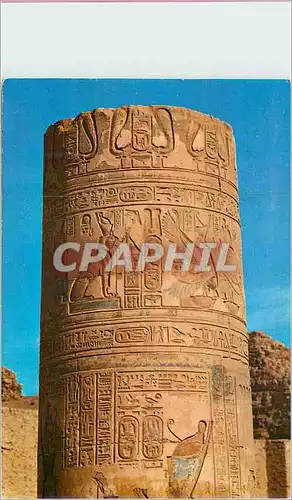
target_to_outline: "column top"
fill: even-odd
[[[201,123],[209,124],[215,126],[215,127],[220,125],[225,128],[227,132],[233,134],[233,130],[230,124],[220,119],[209,114],[203,113],[187,107],[175,106],[162,104],[160,105],[123,105],[119,107],[113,108],[98,107],[88,111],[82,111],[75,117],[64,118],[50,125],[47,129],[45,134],[47,134],[53,129],[60,127],[65,129],[59,131],[66,131],[66,128],[72,126],[72,122],[77,122],[89,116],[97,114],[103,114],[110,117],[120,114],[130,114],[132,113],[151,116],[152,115],[156,115],[164,112],[170,114],[172,118],[175,122],[180,121],[184,125],[186,124],[183,122],[189,119],[195,120]]]

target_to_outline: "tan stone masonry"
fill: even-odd
[[[241,239],[234,139],[230,126],[214,118],[188,109],[163,106],[127,106],[117,109],[99,109],[81,114],[75,119],[63,120],[49,127],[45,139],[42,302],[40,398],[39,496],[110,497],[249,497],[253,464],[253,442],[251,396],[241,256]],[[76,268],[61,275],[53,269],[52,260],[56,247],[65,242],[83,243],[96,241],[105,244],[111,257],[120,243],[127,243],[138,250],[144,242],[161,244],[165,248],[173,241],[181,250],[189,242],[224,242],[230,244],[229,263],[237,266],[234,272],[218,272],[212,256],[209,272],[183,272],[179,264],[170,272],[164,272],[160,262],[148,263],[143,272],[106,272],[104,263],[92,263],[85,273]],[[81,257],[74,251],[66,255],[67,264]]]

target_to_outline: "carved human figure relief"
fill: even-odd
[[[171,457],[169,457],[169,467],[171,472],[170,481],[170,493],[179,496],[187,496],[188,498],[192,498],[201,472],[208,449],[211,437],[212,422],[208,423],[202,419],[198,423],[197,433],[184,439],[180,439],[173,452]],[[176,437],[171,428],[169,428],[171,433]]]

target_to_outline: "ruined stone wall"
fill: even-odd
[[[281,343],[273,339],[263,332],[258,332],[254,331],[249,334],[249,357],[251,380],[253,412],[253,418],[254,438],[259,439],[263,438],[270,439],[290,439],[290,349],[286,347]]]
[[[37,448],[38,426],[38,412],[37,408],[14,408],[3,406],[2,411],[2,470],[1,493],[1,498],[36,498],[37,494]]]
[[[14,372],[5,367],[1,367],[1,398],[3,402],[7,401],[16,400],[20,399],[22,394],[22,386],[18,382],[16,376]]]
[[[255,439],[255,496],[258,498],[290,498],[291,494],[290,461],[290,452],[291,444],[289,440],[277,440]]]

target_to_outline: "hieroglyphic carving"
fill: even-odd
[[[72,374],[67,378],[66,399],[66,413],[65,436],[65,467],[71,467],[78,466],[79,462],[79,452],[80,450],[79,446],[80,426],[80,390],[78,374]]]
[[[213,420],[215,424],[213,431],[213,438],[214,454],[216,458],[214,466],[215,468],[215,496],[224,498],[228,497],[229,491],[229,486],[227,463],[227,456],[226,437],[225,424],[224,401],[223,370],[221,365],[215,365],[212,370],[212,381],[213,403]]]
[[[96,484],[97,489],[96,494],[96,498],[118,498],[112,491],[109,487],[107,479],[102,472],[98,471],[94,474],[93,479]]]
[[[57,335],[56,337],[50,336],[47,345],[44,355],[49,356],[63,355],[71,352],[88,351],[95,349],[104,349],[116,347],[140,345],[177,345],[198,348],[209,348],[216,349],[239,355],[247,359],[248,353],[248,347],[246,335],[242,332],[237,331],[233,331],[227,328],[209,325],[197,324],[186,324],[182,325],[175,323],[174,326],[159,324],[153,324],[149,326],[144,325],[134,327],[125,325],[117,328],[109,326],[104,328],[96,327],[85,329],[74,329]]]
[[[161,307],[162,305],[161,286],[162,288],[162,261],[160,260],[154,262],[150,262],[146,264],[144,272],[144,306],[149,307]],[[153,235],[148,234],[145,239],[147,243],[152,243],[160,245],[162,244],[161,238]],[[152,226],[149,231],[153,230]],[[152,219],[152,213],[151,216]]]
[[[80,465],[93,465],[95,456],[95,433],[96,425],[95,423],[96,419],[95,396],[96,392],[95,381],[95,374],[84,374],[80,376],[80,392],[81,390],[80,399]]]
[[[236,403],[236,382],[234,377],[227,374],[224,378],[224,388],[225,410],[225,415],[227,434],[227,444],[228,452],[229,472],[230,494],[230,498],[237,498],[241,497],[240,465],[239,447],[238,440],[237,408]]]
[[[179,391],[190,393],[200,394],[208,391],[208,375],[204,372],[183,372],[177,371],[141,372],[131,371],[116,373],[116,417],[118,422],[117,439],[117,453],[118,461],[141,460],[145,460],[145,468],[162,467],[163,450],[164,448],[163,431],[164,424],[163,413],[165,407],[164,400],[166,394]]]
[[[146,327],[142,327],[130,328],[124,327],[126,328],[119,328],[116,330],[115,337],[116,342],[119,344],[131,343],[136,342],[141,343],[145,343],[149,337],[149,329]]]
[[[80,227],[81,225],[81,234],[84,235],[92,236],[93,234],[92,223],[90,214],[86,214],[82,216]]]
[[[68,237],[70,236],[74,236],[75,234],[75,218],[74,216],[72,217],[68,217],[65,219],[66,223],[65,228],[65,233]]]
[[[62,217],[65,215],[72,215],[83,210],[93,210],[97,208],[118,207],[133,203],[141,205],[149,203],[161,205],[166,204],[179,204],[199,209],[204,209],[218,213],[222,212],[236,220],[238,219],[238,205],[235,199],[231,196],[215,190],[201,190],[183,186],[178,188],[174,186],[160,183],[156,183],[155,186],[140,186],[122,187],[116,186],[100,188],[91,187],[81,192],[75,192],[71,194],[66,194],[61,198],[53,198],[47,202],[45,209],[45,217],[48,219]]]
[[[113,373],[105,371],[98,373],[97,386],[98,390],[97,397],[97,464],[108,463],[112,463],[113,449]]]
[[[121,391],[154,390],[163,390],[172,391],[184,389],[190,391],[208,391],[208,375],[204,372],[194,372],[168,371],[156,371],[154,372],[150,371],[138,372],[134,371],[122,373],[121,371],[117,376],[117,388]]]

